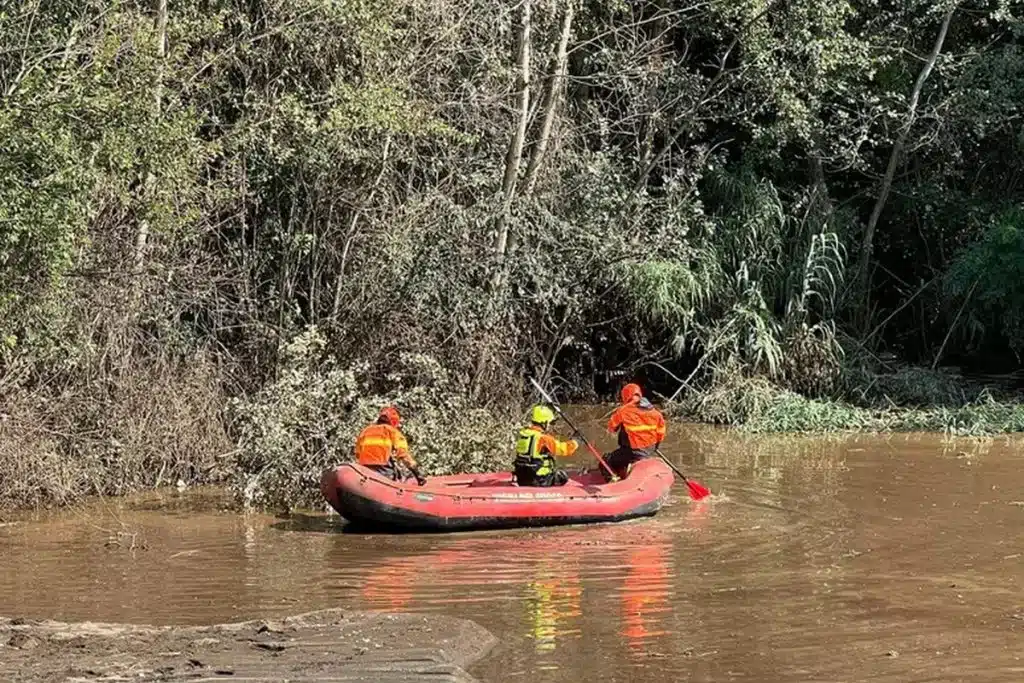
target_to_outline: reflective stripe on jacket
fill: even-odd
[[[356,458],[359,464],[370,466],[383,466],[388,465],[393,457],[403,461],[412,468],[416,466],[415,461],[410,454],[407,441],[403,434],[396,428],[387,424],[376,423],[366,427],[357,437],[355,449]]]
[[[648,451],[665,439],[666,433],[666,426],[664,418],[660,412],[645,399],[618,407],[612,415],[608,424],[608,431],[619,434],[619,446],[637,451]]]

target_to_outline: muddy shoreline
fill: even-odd
[[[228,680],[350,681],[367,680],[413,683],[417,681],[476,681],[465,670],[486,655],[497,642],[493,635],[473,621],[438,615],[382,614],[331,609],[271,620],[260,620],[202,626],[146,626],[89,622],[76,623],[18,618],[0,618],[0,679],[13,682],[60,681],[205,681]]]

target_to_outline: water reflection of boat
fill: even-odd
[[[494,614],[505,629],[511,626],[533,642],[538,655],[550,656],[565,641],[579,637],[587,630],[606,631],[611,625],[634,654],[644,654],[656,641],[670,633],[673,566],[671,531],[656,525],[612,525],[592,528],[560,529],[544,533],[517,534],[513,537],[461,537],[437,550],[388,557],[360,568],[360,598],[365,608],[388,611],[454,611],[487,624],[488,616]]]
[[[627,576],[621,591],[622,634],[626,638],[630,651],[641,654],[652,639],[668,634],[661,616],[670,611],[671,586],[669,565],[671,561],[667,544],[649,546],[629,551],[626,560]]]
[[[581,601],[583,590],[578,571],[563,572],[552,566],[548,565],[538,569],[538,577],[527,584],[530,628],[528,635],[534,639],[536,651],[540,654],[555,651],[558,641],[572,635],[578,635],[580,631],[579,627],[575,627],[569,622],[582,616]]]
[[[392,612],[404,611],[408,606],[414,595],[413,586],[417,573],[415,564],[408,558],[398,558],[381,564],[361,587],[361,596],[368,605],[377,611]]]

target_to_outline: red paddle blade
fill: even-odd
[[[710,495],[711,491],[699,483],[690,480],[686,481],[690,497],[694,500],[700,500]]]

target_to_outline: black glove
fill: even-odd
[[[410,468],[410,470],[416,479],[419,486],[423,486],[426,482],[426,478],[422,476],[418,469],[414,468]]]

